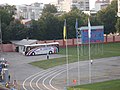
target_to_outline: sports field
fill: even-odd
[[[107,44],[91,44],[91,59],[95,60],[93,59],[104,58],[111,57],[120,56],[120,43],[111,43]],[[60,50],[59,54],[65,55],[63,56],[65,57],[52,59],[40,61],[29,63],[31,64],[38,67],[45,69],[46,69],[56,66],[66,64],[66,57],[65,59],[66,52],[66,48],[60,48]],[[68,47],[68,62],[70,63],[79,61],[78,60],[78,52],[77,47]],[[88,60],[88,45],[81,45],[83,46],[79,46],[79,52],[80,52],[79,54],[81,62],[83,60]]]
[[[77,86],[68,88],[68,90],[120,90],[120,80],[113,80],[111,81],[100,82],[98,83],[90,84]]]

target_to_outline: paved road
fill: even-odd
[[[47,71],[43,71],[33,75],[26,79],[24,83],[23,84],[24,90],[64,90],[64,88],[66,85],[66,67],[67,66],[63,65],[61,66],[60,66],[46,70]],[[120,57],[116,57],[112,58],[107,58],[95,60],[94,61],[91,68],[92,74],[92,83],[97,82],[109,80],[116,79],[120,79]],[[88,69],[89,65],[88,61],[81,61],[80,64],[80,84],[84,84],[89,83],[89,74]],[[77,74],[78,76],[78,66],[77,68],[78,63],[71,63],[73,64],[69,64],[69,85],[71,86],[76,85],[73,82],[73,80],[77,80],[78,83],[78,79],[79,81]]]
[[[23,82],[26,78],[35,73],[42,71],[43,69],[38,68],[33,66],[27,63],[29,63],[35,61],[45,60],[46,59],[46,55],[32,56],[25,56],[19,53],[14,52],[10,52],[6,53],[5,52],[1,54],[0,55],[6,59],[9,63],[10,64],[9,69],[9,70],[11,77],[11,81],[16,80],[17,80],[20,85],[22,85]],[[52,54],[54,55],[50,55],[50,58],[56,58],[63,57],[62,55]],[[22,90],[21,88],[20,90]]]
[[[20,90],[64,90],[64,87],[66,87],[66,65],[59,66],[45,70],[32,66],[26,63],[28,63],[34,61],[36,61],[46,59],[46,57],[45,55],[41,56],[34,56],[26,57],[17,53],[5,53],[1,56],[5,56],[5,57],[10,63],[10,70],[13,80],[13,78],[17,80],[20,86]],[[94,60],[91,68],[92,78],[92,83],[95,82],[104,81],[114,79],[120,79],[120,57],[114,57],[110,58],[106,58],[95,60]],[[74,85],[78,84],[78,80],[81,80],[79,82],[80,84],[84,84],[89,83],[89,62],[87,61],[81,61],[79,64],[80,72],[79,79],[78,78],[78,63],[75,63],[69,64],[69,72],[68,70],[69,76],[69,85]],[[56,57],[63,57],[60,55],[51,55],[51,58]],[[77,80],[77,84],[73,83],[73,80]]]

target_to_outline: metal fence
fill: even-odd
[[[15,52],[15,46],[12,44],[3,44],[1,45],[0,46],[1,48],[2,46],[2,51],[5,52]],[[104,43],[118,42],[120,42],[120,36],[105,36],[104,39]],[[49,40],[39,41],[36,43],[44,43],[55,42],[59,42],[60,46],[60,47],[64,47],[65,45],[65,43],[63,39],[59,40]],[[77,45],[77,41],[76,38],[72,38],[74,39],[67,39],[67,42],[68,46],[76,46]],[[80,40],[80,42],[81,42],[81,41]]]

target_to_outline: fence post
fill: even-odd
[[[113,42],[115,42],[115,36],[113,36]]]
[[[65,47],[65,42],[63,38],[63,47]]]
[[[107,33],[106,35],[106,44],[107,42]]]
[[[72,46],[74,46],[74,37],[72,40]]]

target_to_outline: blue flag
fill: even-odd
[[[77,38],[79,34],[78,29],[78,19],[76,19],[75,30],[76,28],[76,36]]]

